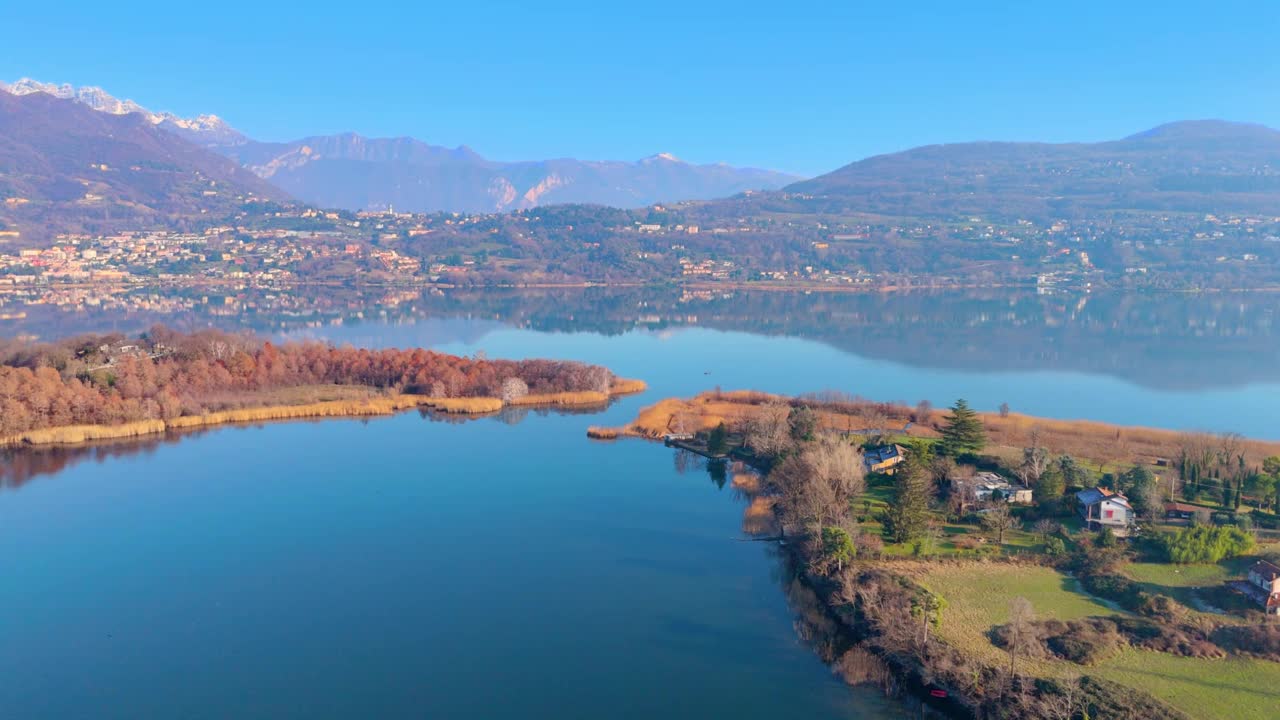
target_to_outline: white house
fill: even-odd
[[[1099,530],[1105,527],[1111,529],[1117,537],[1127,537],[1133,532],[1136,520],[1136,514],[1125,496],[1119,493],[1103,488],[1091,488],[1077,493],[1076,497],[1079,502],[1079,510],[1089,530]]]

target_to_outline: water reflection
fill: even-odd
[[[307,418],[260,422],[227,424],[220,426],[174,430],[147,436],[110,439],[72,446],[27,446],[0,448],[0,490],[18,490],[37,477],[57,474],[84,463],[100,464],[117,459],[152,455],[163,446],[175,444],[211,433],[225,431],[252,431],[283,423],[359,422],[363,425],[378,421],[378,417],[361,416],[350,418]],[[591,409],[559,407],[550,408],[510,407],[495,413],[476,415],[448,413],[421,407],[415,411],[421,419],[429,423],[463,424],[477,422],[495,422],[515,426],[530,416],[573,415],[599,413],[602,407]]]
[[[83,289],[53,298],[0,295],[0,336],[31,334],[48,338],[92,331],[139,331],[158,321],[183,329],[212,326],[294,336],[343,336],[342,329],[373,323],[394,327],[413,322],[415,344],[477,343],[489,332],[514,327],[545,333],[586,332],[609,336],[638,331],[664,332],[693,327],[812,339],[856,355],[918,367],[980,372],[1047,370],[1100,374],[1155,388],[1185,389],[1233,387],[1280,380],[1280,295],[1269,293],[1224,293],[1200,295],[1110,293],[1045,295],[1029,291],[991,291],[854,294],[684,291],[674,288],[509,289],[428,291],[339,289],[285,291],[244,289],[222,292],[136,289],[93,298]]]

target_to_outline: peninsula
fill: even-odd
[[[367,350],[310,342],[277,345],[253,336],[207,331],[184,335],[158,326],[136,339],[114,334],[83,336],[52,344],[18,344],[0,351],[0,447],[78,443],[229,423],[306,418],[382,415],[418,406],[455,414],[486,414],[517,406],[589,406],[606,404],[613,396],[643,391],[644,382],[619,378],[602,366],[550,360],[492,360],[482,357],[460,357],[419,349]]]
[[[592,428],[593,438],[642,437],[701,454],[747,498],[743,532],[781,542],[796,578],[822,609],[820,655],[847,680],[907,689],[948,714],[963,717],[1267,718],[1255,689],[1280,686],[1280,471],[1280,442],[1252,441],[1235,434],[1190,433],[1028,417],[1004,407],[995,413],[976,413],[962,400],[944,412],[923,403],[913,408],[833,394],[793,398],[755,392],[716,392],[652,404],[625,428]]]

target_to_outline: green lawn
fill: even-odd
[[[1238,567],[1239,563],[1233,561],[1220,564],[1178,565],[1163,563],[1132,563],[1124,567],[1127,575],[1152,591],[1161,592],[1176,588],[1200,587],[1220,584],[1234,577],[1238,577],[1242,571]]]
[[[990,642],[986,634],[991,629],[1008,621],[1010,600],[1020,596],[1030,600],[1038,618],[1067,620],[1093,616],[1117,614],[1110,606],[1080,591],[1075,580],[1049,568],[998,563],[974,563],[959,565],[928,565],[919,581],[929,590],[944,597],[948,602],[939,634],[946,640],[967,653],[972,653],[991,663],[1004,663],[1007,656]],[[1061,674],[1062,668],[1053,668],[1054,662],[1035,662],[1036,671],[1051,675]]]
[[[1251,607],[1242,600],[1238,603],[1232,601],[1238,599],[1222,587],[1226,581],[1243,577],[1254,558],[1247,556],[1212,564],[1177,565],[1162,563],[1132,563],[1125,566],[1124,572],[1150,593],[1167,595],[1190,608],[1217,612],[1238,607],[1246,608]]]
[[[1214,720],[1247,720],[1280,717],[1280,663],[1243,658],[1217,659],[1183,658],[1168,654],[1126,649],[1116,656],[1089,668],[1058,660],[1021,661],[1024,670],[1041,676],[1094,675],[1142,690],[1186,712],[1190,717]],[[921,563],[910,567],[921,584],[948,600],[939,636],[961,650],[994,664],[1007,662],[1007,656],[987,639],[987,630],[1008,621],[1008,601],[1020,595],[1030,600],[1039,618],[1071,619],[1091,616],[1116,615],[1117,611],[1082,591],[1074,580],[1051,569],[1003,564],[934,565]],[[1180,567],[1181,572],[1171,572],[1174,566],[1142,563],[1128,566],[1134,579],[1164,588],[1189,588],[1239,573],[1233,564]]]
[[[1280,716],[1280,663],[1245,658],[1211,659],[1185,658],[1167,654],[1129,649],[1093,668],[1084,671],[1128,686],[1140,688],[1182,710],[1192,717],[1214,720],[1269,720]]]

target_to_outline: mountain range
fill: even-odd
[[[40,92],[21,94],[0,92],[0,229],[17,228],[25,238],[49,237],[60,232],[102,231],[182,223],[182,219],[202,216],[225,217],[251,199],[284,200],[288,195],[224,157],[192,143],[162,127],[169,119],[156,121],[142,113],[96,111],[81,102]]]
[[[0,87],[0,168],[0,228],[21,227],[24,237],[47,237],[58,232],[121,229],[147,219],[172,225],[194,217],[226,217],[250,199],[295,200],[324,208],[485,213],[557,204],[596,204],[624,208],[671,201],[693,201],[682,211],[692,223],[713,226],[759,217],[783,243],[801,227],[773,223],[780,213],[815,216],[820,220],[891,228],[918,221],[1007,222],[1026,220],[1047,226],[1059,220],[1082,221],[1097,233],[1159,237],[1161,233],[1195,233],[1185,219],[1214,214],[1250,214],[1280,218],[1280,131],[1259,125],[1209,120],[1170,123],[1114,141],[1088,143],[976,142],[926,146],[860,160],[816,178],[794,182],[778,173],[716,165],[690,165],[664,153],[633,162],[595,162],[566,159],[523,162],[491,162],[467,147],[445,148],[410,138],[369,138],[350,133],[273,143],[251,140],[214,115],[184,118],[117,99],[99,89],[49,85],[26,80]],[[1170,226],[1169,212],[1184,218]]]
[[[784,194],[803,197],[812,208],[903,217],[960,217],[974,215],[996,219],[1078,218],[1102,211],[1229,213],[1234,212],[1280,215],[1280,131],[1259,125],[1215,120],[1173,122],[1114,141],[1090,143],[976,142],[926,146],[857,161],[822,176],[785,187]]]
[[[184,119],[170,113],[155,113],[130,100],[119,100],[99,88],[49,84],[25,79],[0,88],[14,95],[46,94],[75,102],[107,115],[138,115],[148,123],[232,159],[295,198],[318,206],[355,210],[395,208],[406,211],[492,212],[564,203],[602,204],[617,207],[641,207],[656,203],[724,197],[746,191],[776,189],[799,178],[785,173],[717,164],[695,165],[661,153],[638,161],[586,161],[567,158],[518,162],[490,161],[467,147],[443,148],[411,138],[367,138],[355,133],[310,137],[290,142],[260,142],[247,137],[213,114]]]

